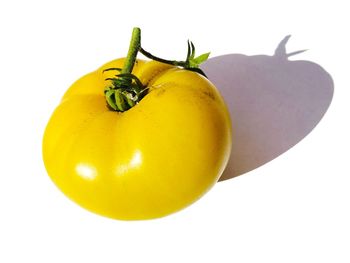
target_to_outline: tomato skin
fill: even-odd
[[[138,60],[132,72],[150,88],[149,92],[136,106],[122,113],[109,110],[104,96],[105,79],[117,73],[109,71],[103,72],[107,68],[122,67],[124,59],[118,59],[106,64],[94,72],[88,74],[77,81],[68,89],[59,105],[54,112],[45,130],[43,142],[43,159],[49,175],[57,186],[70,198],[83,207],[98,214],[116,219],[131,220],[158,218],[180,210],[197,200],[215,184],[221,175],[228,160],[231,148],[231,123],[226,105],[215,87],[204,77],[196,73],[153,61],[147,62]]]

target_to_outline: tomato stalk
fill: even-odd
[[[168,60],[166,59],[160,58],[152,54],[145,50],[140,46],[140,47],[139,51],[145,56],[153,60],[163,63],[172,65],[177,67],[181,67],[187,70],[194,71],[206,77],[205,73],[199,68],[199,65],[208,59],[210,52],[206,53],[203,54],[197,57],[195,57],[195,48],[194,44],[190,41],[187,42],[188,46],[188,49],[187,56],[185,61]]]
[[[132,74],[132,72],[138,52],[151,59],[163,63],[168,64],[188,70],[194,71],[206,77],[203,71],[199,67],[200,64],[208,59],[210,53],[206,53],[199,56],[195,57],[195,48],[192,42],[188,41],[188,47],[187,56],[185,61],[180,61],[163,59],[153,55],[145,50],[141,46],[141,32],[140,28],[136,27],[133,30],[128,52],[123,68],[111,68],[104,71],[115,70],[119,72],[114,78],[108,78],[105,80],[110,80],[113,84],[105,89],[106,100],[110,108],[116,111],[122,112],[127,110],[136,105],[146,93],[147,89],[136,76]]]
[[[136,60],[137,55],[141,45],[141,32],[140,28],[136,27],[134,29],[133,27],[132,35],[128,52],[127,56],[125,60],[125,63],[121,71],[122,74],[127,74],[132,72],[133,67]]]
[[[125,111],[136,105],[142,97],[145,90],[142,84],[136,76],[131,73],[135,64],[137,55],[140,48],[141,38],[141,32],[140,28],[136,27],[133,30],[128,52],[127,56],[125,60],[124,65],[122,69],[116,68],[111,68],[106,70],[115,70],[121,73],[114,76],[117,78],[111,78],[105,79],[112,81],[112,86],[107,87],[105,90],[105,94],[108,105],[111,109],[121,112]]]

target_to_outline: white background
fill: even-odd
[[[350,262],[350,238],[349,99],[349,52],[350,44],[348,26],[350,21],[346,1],[180,1],[51,1],[0,1],[0,85],[1,89],[0,104],[1,127],[0,132],[0,262],[153,262]],[[287,34],[292,34],[287,50],[310,49],[294,58],[313,61],[321,65],[332,75],[335,85],[335,94],[329,110],[318,126],[302,141],[286,153],[266,165],[239,177],[219,183],[201,200],[183,211],[161,219],[149,221],[127,222],[107,219],[83,210],[63,196],[46,175],[41,156],[41,141],[44,129],[50,115],[66,88],[80,76],[95,69],[107,61],[125,55],[133,25],[142,27],[143,46],[162,57],[183,58],[186,51],[186,40],[190,38],[196,45],[199,52],[212,51],[212,56],[231,53],[254,54],[272,54],[278,42]]]

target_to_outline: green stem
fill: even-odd
[[[207,78],[206,74],[199,68],[199,64],[208,59],[209,53],[204,54],[196,58],[194,57],[195,53],[195,49],[193,43],[189,41],[188,42],[188,52],[186,60],[187,61],[183,61],[169,60],[157,57],[143,49],[140,45],[139,49],[140,53],[141,53],[148,58],[159,62],[172,65],[177,67],[181,67],[188,70],[196,72],[202,75]]]
[[[127,73],[131,73],[135,63],[138,51],[139,51],[141,44],[140,45],[141,39],[141,32],[140,28],[136,27],[134,27],[132,32],[132,36],[129,47],[128,53],[124,63],[124,65],[121,71],[122,74]]]
[[[139,49],[140,53],[141,53],[148,58],[159,62],[172,65],[181,67],[185,67],[187,65],[185,61],[182,61],[168,60],[157,57],[148,52],[141,47]]]
[[[124,61],[123,69],[115,68],[110,68],[103,71],[116,70],[121,72],[115,76],[118,78],[107,78],[106,80],[112,81],[112,86],[106,88],[105,92],[106,100],[111,109],[121,112],[123,112],[131,108],[138,102],[140,98],[139,94],[142,89],[142,83],[135,76],[131,74],[136,60],[137,55],[141,45],[141,31],[139,27],[135,27],[132,32],[132,36],[130,42],[128,53]],[[136,84],[132,82],[136,79]]]
[[[117,68],[109,68],[104,70],[103,72],[113,70],[120,72],[115,77],[105,79],[112,82],[105,90],[106,101],[110,108],[116,111],[123,112],[136,105],[145,95],[147,89],[136,76],[132,74],[132,72],[138,52],[153,60],[189,70],[199,73],[205,76],[204,72],[199,68],[199,64],[206,60],[210,54],[208,53],[203,54],[195,58],[195,48],[192,42],[188,41],[188,52],[186,61],[182,61],[168,60],[157,57],[146,51],[141,46],[141,28],[135,27],[132,32],[128,53],[124,61],[123,69]]]

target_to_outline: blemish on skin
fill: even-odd
[[[158,97],[159,96],[163,95],[165,92],[168,86],[170,87],[174,84],[170,83],[171,84],[167,83],[166,84],[163,83],[159,85],[153,85],[150,89],[154,95]]]
[[[164,94],[165,93],[165,89],[161,88],[157,90],[155,95],[158,96],[160,96]]]
[[[213,100],[215,100],[215,95],[210,91],[203,91],[202,93],[206,96]]]

